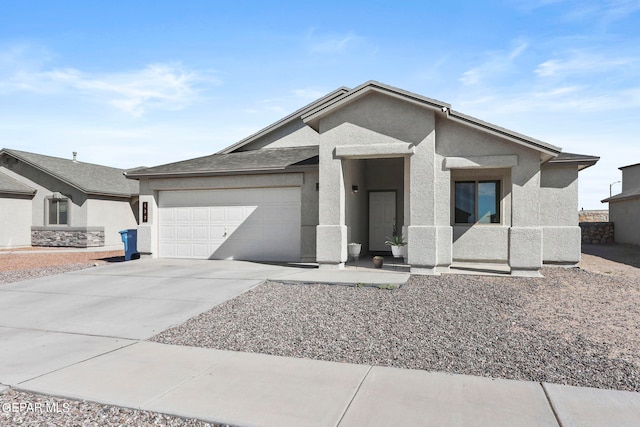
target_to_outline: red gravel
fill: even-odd
[[[22,270],[38,269],[44,267],[85,264],[89,266],[96,264],[106,264],[109,260],[113,261],[116,257],[123,257],[124,250],[113,251],[93,252],[64,252],[61,250],[54,250],[44,253],[31,251],[23,249],[22,250],[0,251],[0,272]]]

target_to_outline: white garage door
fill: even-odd
[[[264,261],[298,261],[300,257],[300,230],[301,226],[300,213],[301,205],[299,187],[279,188],[161,191],[159,195],[159,256],[168,258],[233,259]]]

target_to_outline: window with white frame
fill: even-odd
[[[500,210],[501,190],[501,185],[499,180],[477,180],[475,181],[468,180],[464,181],[456,181],[454,189],[455,207],[454,220],[456,224],[500,224],[501,220]]]
[[[48,207],[48,225],[68,225],[68,210],[69,206],[68,199],[56,198],[47,199]]]

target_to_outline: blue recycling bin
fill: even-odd
[[[140,257],[139,253],[137,251],[137,229],[129,229],[120,231],[122,242],[124,243],[125,253],[125,261],[128,261],[132,259],[136,259]]]

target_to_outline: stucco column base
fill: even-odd
[[[543,229],[544,242],[543,240],[543,263],[558,263],[568,265],[580,263],[581,253],[581,228],[578,226],[545,226]]]
[[[329,268],[336,269],[343,268],[344,264],[347,260],[347,227],[344,225],[318,225],[316,228],[317,232],[316,251],[316,260],[321,268]]]
[[[437,260],[437,252],[438,248],[437,241],[438,234],[437,231],[438,227],[432,226],[413,226],[411,225],[407,227],[408,241],[408,261],[411,267],[409,271],[413,274],[432,275],[438,274],[436,270]]]
[[[453,229],[451,226],[437,226],[437,271],[442,272],[447,272],[452,262]]]
[[[542,227],[511,227],[509,231],[509,265],[511,269],[511,274],[515,276],[539,277],[539,271],[542,267]]]
[[[137,227],[137,247],[138,251],[142,254],[147,254],[154,258],[158,257],[158,252],[153,250],[154,247],[153,242],[153,231],[151,225],[144,225],[142,224]]]

